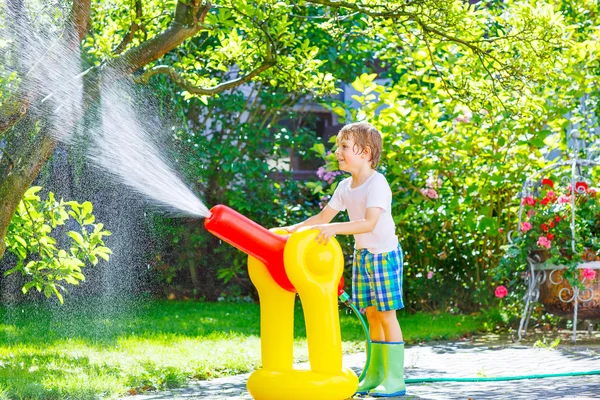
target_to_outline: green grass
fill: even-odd
[[[188,379],[206,379],[251,371],[260,366],[259,306],[255,304],[156,301],[101,304],[92,298],[89,303],[58,306],[24,305],[0,307],[0,399],[85,399],[108,398],[151,390],[184,386]],[[452,339],[480,329],[483,323],[479,318],[467,316],[398,313],[407,343],[439,339]],[[364,350],[364,335],[359,321],[349,309],[340,311],[344,353]],[[296,306],[294,356],[299,362],[307,359],[305,333],[301,308]]]

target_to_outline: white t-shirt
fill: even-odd
[[[339,212],[347,209],[350,221],[365,219],[367,208],[377,207],[382,209],[379,219],[373,231],[366,233],[354,235],[356,249],[367,249],[374,254],[378,254],[395,250],[398,246],[398,239],[395,233],[395,225],[391,214],[392,194],[390,187],[386,179],[381,173],[375,172],[362,184],[355,188],[351,188],[352,178],[346,178],[338,185],[328,205]]]

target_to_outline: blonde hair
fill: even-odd
[[[381,133],[371,124],[364,122],[357,122],[344,126],[338,133],[336,141],[338,144],[343,140],[352,139],[358,148],[357,153],[362,153],[366,147],[369,147],[371,151],[371,156],[370,160],[372,169],[375,169],[379,161],[382,149],[382,140]]]

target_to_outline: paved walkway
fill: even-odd
[[[445,342],[411,346],[406,348],[405,361],[405,378],[447,377],[456,378],[462,377],[475,378],[496,377],[600,370],[600,345],[559,345],[558,349],[534,348],[530,345],[508,344],[489,344],[478,342]],[[600,399],[600,375],[471,383],[449,382],[419,383],[407,385],[407,395],[399,398],[406,399],[503,399]],[[165,392],[126,397],[125,400],[194,399],[251,399],[245,386],[249,374],[191,383],[189,387]],[[360,373],[365,361],[364,353],[344,356],[344,365]]]

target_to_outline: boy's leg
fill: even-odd
[[[385,342],[403,342],[403,337],[402,332],[396,314],[396,310],[391,310],[387,311],[377,311],[377,318],[380,323],[382,332],[383,330],[384,337]]]
[[[371,306],[366,308],[366,316],[368,321],[369,329],[369,334],[371,341],[386,341],[385,332],[380,319],[380,312],[376,310],[376,306]]]
[[[366,314],[369,325],[369,334],[371,341],[371,351],[368,358],[367,372],[364,377],[359,383],[357,390],[357,394],[366,394],[371,390],[379,386],[384,378],[383,352],[382,347],[384,345],[385,335],[380,318],[381,312],[377,311],[375,306],[366,307]]]
[[[365,308],[369,327],[369,334],[371,342],[371,348],[366,367],[367,370],[359,384],[357,390],[357,394],[366,394],[380,384],[384,378],[384,374],[382,354],[382,342],[385,338],[384,332],[379,317],[379,313],[374,305],[375,303],[375,294],[372,284],[372,272],[369,268],[372,263],[370,261],[371,255],[365,250],[355,250],[353,262],[353,283],[352,288],[354,301],[359,308]]]
[[[384,372],[384,379],[376,388],[370,391],[369,395],[376,397],[387,397],[404,395],[406,391],[404,379],[404,344],[401,330],[395,311],[404,307],[402,297],[403,251],[399,248],[394,251],[382,254],[374,259],[373,271],[379,320],[384,332],[385,341],[382,345],[382,356]]]

